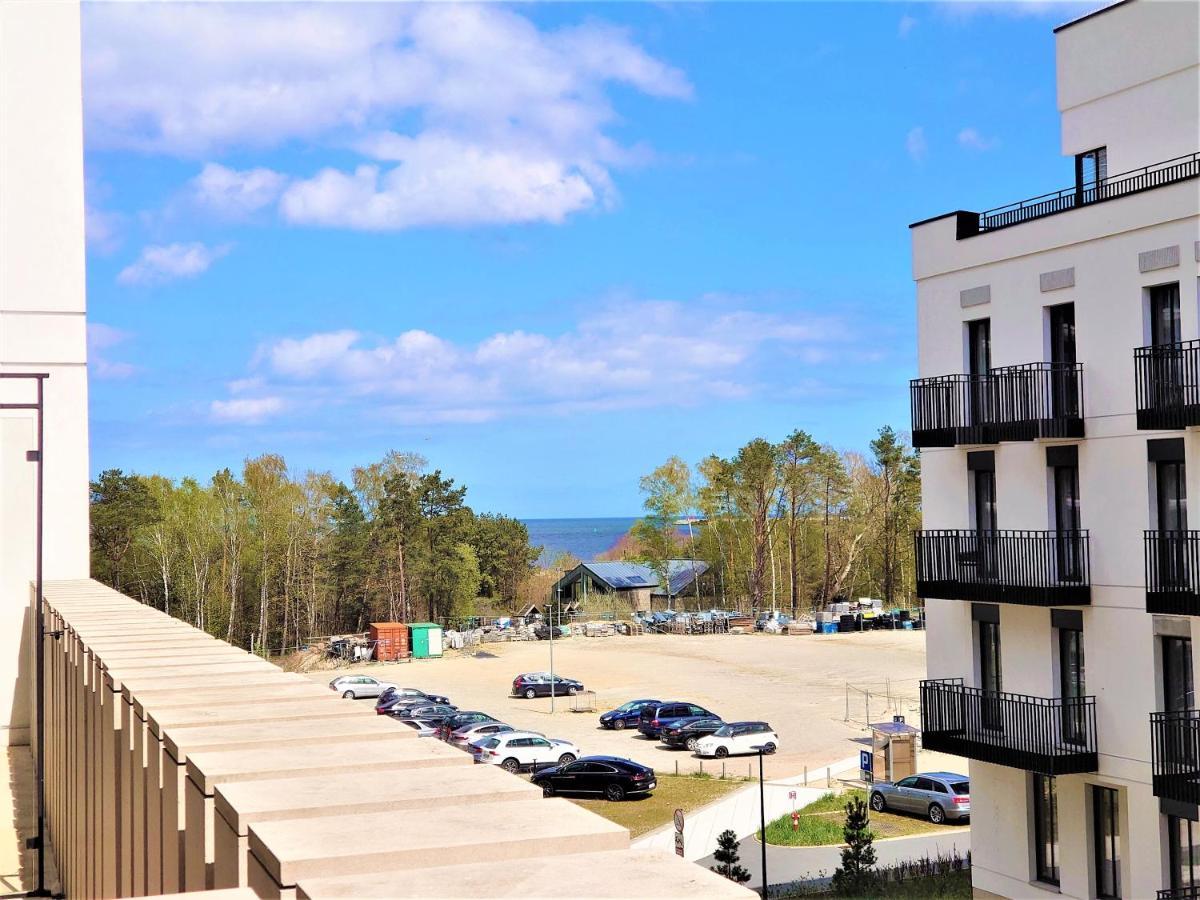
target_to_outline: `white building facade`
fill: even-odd
[[[47,579],[84,578],[88,573],[88,440],[84,258],[84,192],[80,28],[79,4],[41,0],[3,0],[0,4],[0,374],[44,373],[44,574]],[[36,381],[3,377],[0,385],[0,433],[0,741],[6,744],[29,744],[33,682],[29,612],[35,560],[36,462],[27,455],[37,447],[37,410],[12,408],[37,401]]]
[[[917,535],[918,590],[928,605],[928,681],[922,684],[923,745],[970,759],[975,888],[1007,897],[1200,897],[1200,718],[1197,713],[1192,638],[1200,618],[1200,533],[1188,524],[1187,496],[1200,497],[1200,94],[1200,4],[1127,0],[1056,29],[1063,154],[1075,160],[1075,184],[1062,191],[984,213],[958,211],[912,227],[914,277],[917,282],[920,378],[912,383],[913,441],[922,450],[924,530]]]

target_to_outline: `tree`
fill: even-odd
[[[919,458],[898,438],[891,426],[883,426],[870,445],[874,462],[874,473],[878,482],[878,503],[883,513],[875,517],[880,527],[880,588],[883,599],[890,605],[894,602],[904,580],[902,547],[908,546],[907,537],[919,522],[920,497]]]
[[[739,509],[749,520],[752,539],[752,558],[748,584],[752,612],[763,609],[767,560],[771,545],[772,509],[775,504],[779,481],[777,447],[762,439],[756,438],[740,449],[733,462],[733,494]]]
[[[671,604],[669,562],[679,554],[677,522],[683,515],[691,510],[694,502],[690,466],[678,456],[672,456],[650,474],[641,478],[640,489],[643,495],[643,506],[648,514],[634,525],[632,533],[640,548],[641,557],[655,572],[667,594],[668,608]]]
[[[787,530],[789,566],[789,599],[793,618],[798,614],[801,572],[799,548],[800,526],[813,501],[817,485],[817,476],[813,469],[813,461],[821,449],[807,432],[796,430],[779,447],[779,460],[782,502]]]
[[[162,514],[157,501],[144,480],[135,474],[126,475],[119,469],[110,469],[101,473],[98,479],[90,484],[92,553],[94,570],[97,577],[120,590],[123,579],[122,566],[142,528],[160,520]]]
[[[751,875],[740,863],[740,857],[736,833],[730,829],[726,829],[718,837],[718,847],[712,856],[719,865],[710,868],[711,870],[739,884],[749,881]]]
[[[812,463],[817,480],[822,518],[823,572],[819,604],[828,603],[834,594],[835,581],[833,568],[832,529],[849,492],[850,482],[840,455],[828,445],[822,445],[814,456]]]
[[[874,893],[878,883],[878,877],[875,870],[876,856],[873,846],[873,834],[869,829],[869,809],[865,800],[856,797],[847,802],[845,823],[843,831],[845,846],[841,853],[841,865],[834,873],[831,886],[833,894],[840,897],[870,896]]]
[[[483,514],[476,517],[470,543],[477,557],[480,574],[479,590],[483,596],[514,600],[519,586],[532,572],[536,561],[541,552],[541,547],[530,547],[527,527],[518,520],[501,515]]]

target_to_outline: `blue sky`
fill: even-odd
[[[469,487],[473,506],[523,517],[636,514],[638,477],[671,455],[730,454],[755,435],[775,440],[799,427],[840,448],[863,448],[881,424],[907,429],[907,383],[916,365],[908,223],[957,208],[982,209],[1069,184],[1070,162],[1059,157],[1052,26],[1091,7],[1067,4],[620,4],[498,6],[93,5],[84,10],[85,132],[88,195],[92,466],[202,478],[260,452],[281,452],[294,470],[330,470],[341,476],[392,449],[416,451]]]

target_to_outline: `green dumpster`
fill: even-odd
[[[441,657],[443,653],[443,630],[441,626],[433,623],[411,623],[409,627],[412,658],[417,659]]]

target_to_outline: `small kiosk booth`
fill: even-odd
[[[920,730],[905,723],[903,716],[895,716],[892,721],[870,724],[872,744],[872,781],[895,782],[918,772],[916,739]]]

